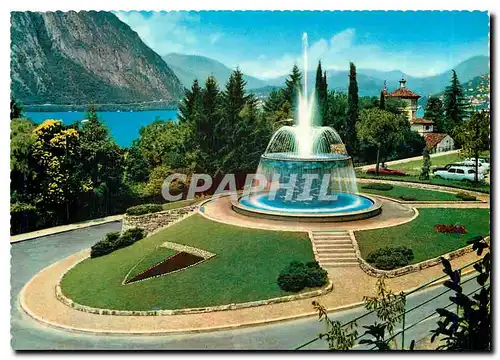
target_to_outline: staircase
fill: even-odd
[[[358,263],[353,245],[348,231],[311,231],[311,238],[316,259],[322,267],[350,267],[359,266]]]

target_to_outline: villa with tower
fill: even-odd
[[[433,120],[429,120],[422,118],[418,118],[416,114],[418,105],[418,100],[421,96],[412,91],[406,87],[406,81],[404,78],[399,81],[400,85],[399,88],[389,93],[384,81],[384,88],[382,92],[385,98],[396,98],[401,100],[405,105],[403,110],[411,126],[411,130],[418,132],[425,139],[427,147],[431,153],[442,152],[452,150],[454,149],[454,141],[449,134],[439,133],[434,131],[435,122]]]

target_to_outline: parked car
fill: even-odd
[[[435,177],[449,180],[464,181],[475,181],[475,168],[468,166],[462,166],[454,165],[445,170],[439,170],[434,173]],[[478,175],[478,181],[484,181],[484,174],[479,172]]]
[[[395,175],[402,176],[406,175],[405,172],[401,171],[401,170],[385,168],[380,167],[379,170],[379,174],[382,175]],[[371,168],[366,171],[367,174],[376,174],[376,168]]]
[[[450,167],[454,166],[458,166],[469,167],[475,169],[475,162],[473,165],[472,163],[463,161],[465,162],[459,162],[451,164],[447,164],[446,166],[440,167],[436,167],[432,169],[432,172],[435,173],[438,171],[445,171],[449,169]],[[478,164],[478,169],[479,173],[483,173],[483,174],[487,172],[487,170],[482,164]]]
[[[491,169],[490,168],[490,164],[489,159],[483,158],[478,158],[478,161],[480,165],[481,163],[481,167],[485,168],[487,170]],[[475,158],[467,158],[463,161],[468,163],[471,162],[474,166],[475,164]]]

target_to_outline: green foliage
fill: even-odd
[[[428,120],[433,120],[435,123],[435,132],[446,132],[449,127],[447,123],[446,124],[447,120],[444,113],[445,113],[444,105],[440,98],[436,96],[431,96],[428,100],[425,106],[424,113],[424,118]]]
[[[470,105],[467,101],[464,95],[463,89],[459,81],[455,70],[452,70],[452,77],[450,85],[446,89],[444,93],[444,107],[446,119],[443,125],[443,131],[454,136],[459,135],[458,129],[461,125],[464,119],[468,116],[468,112]]]
[[[477,197],[469,193],[462,191],[461,191],[456,194],[456,197],[462,200],[463,201],[476,201],[477,199]]]
[[[481,151],[488,149],[490,138],[490,119],[488,111],[481,111],[479,112],[474,112],[469,120],[468,120],[460,126],[457,137],[462,144],[461,155],[465,157],[471,157],[475,158],[476,164],[475,183],[478,183],[478,159]]]
[[[109,254],[116,250],[126,247],[145,237],[144,230],[139,228],[134,228],[127,230],[121,234],[118,232],[111,232],[105,235],[105,237],[91,247],[91,258],[95,258]]]
[[[318,106],[318,118],[314,119],[314,124],[319,126],[323,124],[323,120],[326,116],[328,112],[328,88],[326,70],[324,73],[321,66],[321,62],[319,60],[317,68],[315,82],[315,88],[316,102]]]
[[[394,187],[393,185],[386,183],[370,183],[362,185],[363,190],[364,189],[371,189],[384,191],[388,191],[393,189]]]
[[[118,239],[114,242],[115,248],[115,250],[118,249],[129,246],[145,237],[145,234],[143,229],[139,228],[135,228],[129,229],[122,233]]]
[[[21,118],[23,113],[23,108],[21,103],[19,102],[11,95],[10,102],[10,118],[11,120]]]
[[[456,293],[449,298],[456,307],[446,308],[439,308],[435,311],[440,315],[440,319],[437,323],[438,327],[432,331],[432,342],[439,336],[443,337],[439,340],[442,344],[438,346],[437,350],[461,351],[491,351],[492,339],[491,296],[491,286],[490,281],[492,264],[491,253],[487,252],[479,262],[473,265],[477,274],[476,281],[480,288],[472,294],[465,294],[461,284],[461,270],[453,270],[449,260],[442,258],[443,271],[450,278],[443,285]],[[489,248],[489,244],[481,237],[475,237],[468,241],[476,252],[478,256],[482,255],[483,251]]]
[[[292,292],[297,292],[307,287],[310,288],[322,286],[328,282],[327,272],[315,261],[304,263],[296,261],[292,261],[279,275],[277,281],[280,288],[285,291]]]
[[[339,350],[343,351],[351,349],[355,344],[356,338],[358,337],[358,333],[356,329],[357,324],[352,321],[349,325],[344,327],[339,321],[334,321],[329,318],[327,309],[322,305],[316,301],[311,302],[319,316],[319,321],[325,323],[327,327],[327,332],[319,334],[319,339],[327,341],[330,350]]]
[[[421,171],[419,178],[422,180],[428,180],[430,177],[431,162],[428,147],[424,148],[423,157],[423,163]]]
[[[355,65],[351,61],[350,66],[349,77],[348,98],[348,102],[347,119],[345,133],[345,141],[347,151],[351,156],[355,153],[357,137],[356,136],[356,132],[359,131],[357,125],[359,114],[358,101],[359,103],[358,94],[358,89],[356,75],[356,69]]]
[[[403,195],[399,196],[400,199],[406,201],[415,201],[418,199],[415,196],[411,195]]]
[[[342,92],[337,92],[332,90],[328,92],[327,97],[327,103],[324,117],[323,118],[323,125],[332,127],[338,132],[342,139],[346,139],[348,99],[348,95]]]
[[[158,204],[142,204],[130,207],[126,210],[126,214],[129,215],[141,215],[162,211],[163,209],[162,205]]]
[[[390,270],[408,265],[412,261],[414,257],[412,249],[405,246],[400,246],[398,247],[384,247],[370,253],[366,260],[375,267],[379,269],[386,270]]]
[[[293,67],[291,72],[288,77],[285,81],[285,87],[283,90],[283,95],[285,100],[290,106],[292,115],[296,115],[297,107],[298,94],[302,91],[302,78],[303,76],[299,69],[296,63]],[[292,117],[295,119],[298,117],[294,116]]]

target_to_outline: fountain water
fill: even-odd
[[[347,153],[340,137],[333,128],[324,126],[313,126],[312,121],[315,112],[314,91],[308,94],[307,83],[308,60],[307,55],[308,44],[306,32],[302,36],[303,54],[303,89],[298,96],[298,108],[296,126],[282,126],[272,137],[260,161],[257,171],[259,181],[265,181],[264,190],[244,196],[237,202],[233,203],[234,210],[250,215],[260,214],[261,215],[311,219],[328,221],[348,220],[368,217],[380,213],[380,206],[375,206],[375,200],[359,195],[351,157]]]

